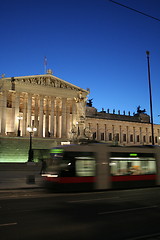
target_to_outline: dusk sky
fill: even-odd
[[[85,89],[90,88],[89,100],[93,98],[93,105],[98,111],[110,109],[112,113],[114,108],[117,114],[119,109],[121,113],[125,110],[126,114],[135,112],[140,104],[141,109],[146,109],[146,113],[150,115],[148,76],[146,50],[150,51],[150,63],[152,90],[153,112],[154,123],[160,123],[160,86],[160,21],[151,18],[116,4],[108,0],[2,0],[0,6],[0,31],[1,35],[0,42],[0,50],[1,54],[0,61],[0,75],[5,74],[6,77],[11,77],[44,74],[44,57],[47,56],[47,69],[53,69],[53,75],[80,87]],[[160,0],[114,0],[120,3],[156,18],[160,19]]]

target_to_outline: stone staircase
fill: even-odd
[[[0,137],[0,163],[23,163],[28,161],[29,140],[29,138],[17,137],[16,137]],[[53,139],[47,139],[33,138],[32,145],[32,147],[34,151],[34,161],[37,162],[41,159],[49,156],[49,149],[56,146],[57,144],[57,142]]]

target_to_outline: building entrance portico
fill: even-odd
[[[79,121],[78,113],[82,111],[81,107],[85,113],[85,104],[80,106],[78,103],[77,99],[82,99],[85,103],[86,97],[89,93],[89,92],[54,76],[49,72],[49,74],[41,75],[28,76],[24,77],[4,78],[0,78],[0,136],[18,136],[25,137],[29,136],[27,129],[27,127],[34,127],[38,130],[34,134],[35,137],[44,138],[60,138],[67,139],[70,137],[70,133],[73,128]]]

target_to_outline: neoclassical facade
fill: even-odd
[[[25,137],[29,136],[27,129],[27,127],[35,128],[34,137],[45,138],[60,138],[65,140],[70,138],[73,130],[79,124],[79,128],[84,128],[85,110],[87,96],[90,91],[85,90],[52,75],[52,71],[48,71],[48,73],[43,75],[38,75],[17,77],[5,78],[3,75],[0,79],[0,136],[17,137]]]
[[[115,110],[111,113],[102,109],[99,113],[96,108],[92,107],[87,107],[86,112],[86,126],[90,131],[93,135],[93,138],[99,141],[103,141],[114,144],[123,145],[152,145],[152,133],[151,129],[150,116],[143,111],[139,110],[131,116],[130,111],[127,115],[124,111],[121,115],[119,110],[116,115]],[[154,141],[155,145],[160,145],[160,124],[154,124]]]
[[[17,77],[5,78],[3,75],[0,79],[0,137],[16,137],[29,138],[29,133],[26,127],[37,128],[33,135],[35,138],[46,139],[59,139],[59,142],[63,141],[75,140],[85,138],[95,139],[101,141],[123,145],[133,145],[152,144],[152,139],[150,117],[145,113],[140,111],[133,115],[117,112],[118,114],[103,111],[99,112],[92,106],[86,106],[89,91],[76,86],[57,77],[53,76],[50,69],[45,75],[38,75]],[[160,145],[160,125],[154,123],[154,138],[155,144]]]

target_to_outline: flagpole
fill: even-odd
[[[46,75],[46,65],[44,65],[44,72]]]
[[[44,60],[44,72],[46,75],[47,71],[47,59],[45,55]]]

